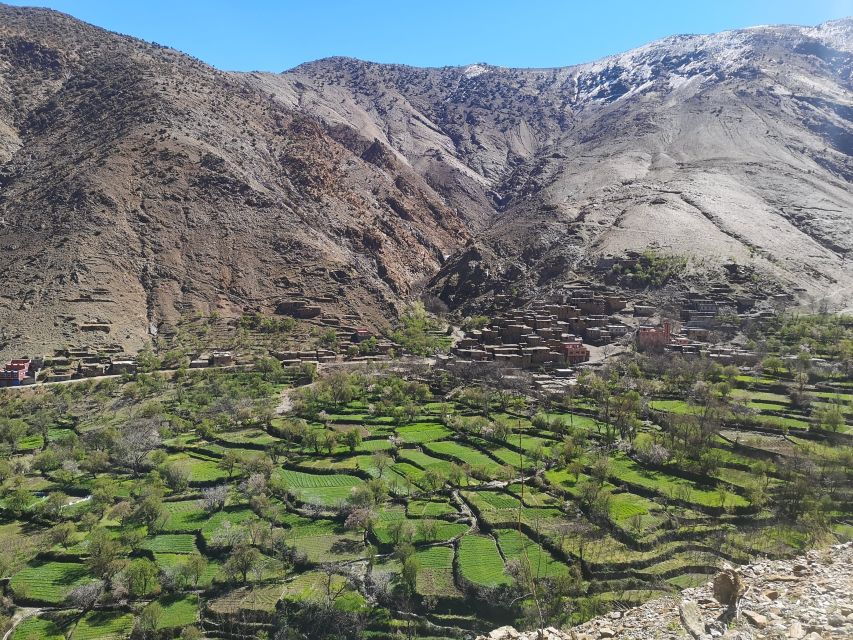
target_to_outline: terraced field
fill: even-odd
[[[24,568],[13,576],[10,581],[10,586],[16,598],[47,604],[58,604],[63,602],[68,593],[75,587],[95,580],[88,572],[83,564],[70,562],[43,561],[34,563]]]
[[[69,640],[126,640],[133,626],[134,615],[109,612],[93,611],[86,614],[76,625],[70,636]]]
[[[294,396],[292,413],[268,420],[218,415],[229,388],[246,412],[276,404],[280,388],[259,376],[202,374],[124,381],[103,400],[112,412],[99,418],[112,428],[99,439],[89,403],[68,411],[82,424],[50,432],[56,449],[41,455],[36,434],[28,432],[9,453],[10,474],[0,491],[0,540],[13,604],[59,607],[60,613],[27,619],[12,635],[13,640],[125,637],[152,596],[161,607],[156,626],[167,637],[195,625],[219,629],[248,623],[254,632],[305,621],[288,618],[331,603],[346,620],[367,624],[366,638],[382,640],[399,635],[462,637],[523,616],[533,575],[550,611],[568,612],[553,624],[580,620],[603,607],[627,605],[703,581],[723,563],[795,553],[819,537],[852,536],[850,437],[817,432],[817,411],[798,409],[780,389],[780,377],[732,375],[717,366],[698,385],[674,379],[675,370],[635,379],[647,362],[641,359],[591,384],[580,379],[574,399],[521,396],[503,405],[494,391],[491,407],[462,399],[487,397],[491,388],[462,389],[447,371],[420,373],[411,380],[373,367],[336,377],[344,386],[334,402],[322,379]],[[136,425],[138,406],[146,413],[162,408],[166,451],[151,453],[135,468],[110,444],[125,422]],[[78,621],[68,619],[70,590],[95,580],[126,585],[128,610],[90,612]],[[655,396],[640,399],[623,435],[603,404],[632,389],[655,388]],[[816,386],[813,371],[809,379],[813,403],[845,398]],[[812,532],[806,514],[825,505],[826,530]],[[713,403],[715,421],[703,425],[702,402]],[[417,613],[417,623],[398,613],[405,608]],[[798,505],[795,490],[807,494]]]
[[[491,475],[499,473],[503,466],[475,448],[451,441],[440,441],[426,443],[424,447],[428,452],[453,459],[459,463],[469,465],[474,468],[479,468]]]
[[[526,535],[514,529],[501,528],[495,531],[499,546],[507,562],[515,561],[525,566],[530,573],[538,579],[544,579],[567,574],[569,570],[567,565],[557,560],[539,544],[531,539]]]
[[[474,584],[489,587],[494,587],[509,584],[511,580],[505,571],[504,563],[497,546],[495,539],[490,536],[480,535],[466,535],[460,540],[459,549],[459,565],[461,577]]]
[[[426,597],[457,598],[462,596],[455,584],[453,572],[453,548],[439,546],[424,549],[417,552],[415,556],[419,567],[417,578],[417,594]]]
[[[284,470],[279,473],[285,485],[300,500],[308,503],[331,506],[343,501],[349,496],[352,488],[362,483],[361,479],[355,476],[340,474],[312,474],[289,470]]]

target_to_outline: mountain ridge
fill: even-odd
[[[838,306],[850,305],[853,277],[847,264],[853,233],[853,141],[853,19],[809,27],[756,28],[705,36],[675,36],[594,62],[558,68],[522,70],[476,64],[428,69],[329,57],[282,73],[220,71],[175,50],[100,29],[54,11],[0,7],[0,246],[13,258],[0,269],[0,351],[9,355],[71,344],[116,342],[135,350],[186,313],[273,311],[279,301],[296,297],[313,300],[327,312],[384,327],[425,282],[452,307],[473,309],[493,293],[509,286],[533,291],[575,276],[601,255],[654,246],[664,252],[682,252],[708,264],[734,260],[749,264],[789,288],[834,294]],[[84,326],[110,324],[109,335],[89,334]],[[720,55],[694,43],[716,41]],[[746,56],[731,41],[754,47]]]

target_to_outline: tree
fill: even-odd
[[[329,455],[330,455],[337,445],[337,441],[338,442],[336,433],[332,430],[325,430],[323,437],[323,445]]]
[[[150,638],[155,638],[161,621],[163,617],[163,610],[161,605],[155,601],[147,605],[141,612],[137,619],[136,619],[132,637],[146,640]]]
[[[381,479],[385,471],[389,468],[393,461],[391,457],[386,453],[382,451],[377,451],[372,454],[371,458],[374,467],[377,469],[379,478]]]
[[[435,468],[429,468],[424,472],[423,480],[431,492],[437,491],[445,485],[446,480],[443,474]]]
[[[835,433],[841,431],[845,424],[845,417],[840,405],[833,405],[819,408],[815,413],[815,417],[817,424],[821,430],[827,431]]]
[[[122,548],[119,542],[113,539],[104,528],[92,529],[88,537],[88,550],[89,556],[85,562],[94,575],[108,581],[124,567]]]
[[[146,595],[155,590],[158,571],[156,564],[146,558],[136,558],[130,562],[125,571],[125,576],[127,580],[129,590],[134,596],[141,597]]]
[[[137,504],[131,516],[132,520],[148,527],[149,532],[155,532],[162,528],[168,518],[169,514],[163,506],[160,496],[155,494],[151,494],[143,497]]]
[[[767,356],[761,364],[761,369],[774,376],[778,376],[782,371],[785,365],[782,361],[782,359],[777,356]]]
[[[87,451],[85,458],[80,463],[80,469],[85,472],[91,474],[93,478],[109,469],[110,465],[109,455],[106,451],[100,450]]]
[[[336,371],[323,380],[324,386],[335,408],[348,403],[354,398],[354,389],[349,374],[343,371]]]
[[[203,490],[202,495],[202,502],[204,510],[211,513],[221,510],[225,505],[228,495],[228,485],[219,485],[214,487],[210,487]]]
[[[182,466],[176,463],[172,463],[164,466],[161,470],[161,475],[165,483],[173,492],[178,493],[185,491],[189,485],[189,472]]]
[[[217,463],[217,467],[228,474],[228,479],[230,480],[237,465],[241,462],[241,458],[232,450],[227,450]]]
[[[320,449],[321,443],[319,435],[316,430],[308,430],[305,434],[302,440],[304,446],[308,449],[313,450],[314,454],[318,454]]]
[[[242,582],[246,583],[248,579],[248,575],[261,560],[261,555],[257,549],[245,544],[240,544],[234,548],[225,563],[223,569],[232,581],[238,576],[242,578]]]
[[[116,453],[119,460],[130,468],[135,476],[141,471],[149,454],[159,448],[162,443],[157,422],[151,418],[143,418],[134,420],[126,424],[116,444]]]
[[[417,579],[420,567],[416,556],[412,554],[404,558],[402,562],[400,578],[403,587],[407,595],[411,596],[417,592]]]
[[[388,532],[392,542],[396,546],[413,539],[414,533],[413,527],[409,521],[405,519],[393,520],[388,527]]]
[[[93,609],[104,592],[105,586],[102,580],[96,580],[73,588],[66,597],[66,602],[70,607],[81,610],[81,616]]]
[[[186,559],[180,568],[180,573],[193,587],[197,587],[200,580],[207,568],[207,560],[199,554],[191,554]]]
[[[6,499],[6,508],[19,518],[28,508],[33,498],[32,493],[23,487],[19,486],[10,492]]]
[[[372,509],[368,508],[358,508],[350,512],[346,519],[345,524],[346,529],[362,531],[366,543],[368,534],[373,528],[376,516]]]
[[[58,492],[51,492],[40,505],[40,511],[45,517],[51,520],[55,520],[60,517],[61,511],[67,502],[67,497],[64,493]]]
[[[6,445],[8,452],[13,453],[17,448],[18,442],[26,433],[27,429],[27,425],[23,420],[4,417],[0,418],[0,442]]]
[[[362,442],[362,437],[360,432],[357,428],[353,428],[348,430],[344,433],[344,440],[345,444],[349,447],[351,453],[354,453],[356,449]]]
[[[52,544],[61,546],[64,548],[68,548],[75,535],[77,530],[76,525],[72,522],[62,522],[51,528],[48,533],[48,538]]]

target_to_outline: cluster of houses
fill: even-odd
[[[459,358],[478,361],[492,360],[512,368],[561,370],[567,366],[577,365],[590,360],[590,351],[583,341],[593,345],[608,344],[629,333],[630,327],[612,315],[627,307],[627,300],[603,288],[594,289],[587,286],[568,286],[551,295],[548,301],[535,301],[525,308],[508,310],[494,317],[486,327],[468,332],[454,347],[454,354]],[[508,302],[507,296],[499,295],[495,297],[496,305]]]
[[[53,354],[34,358],[15,359],[6,364],[0,374],[0,387],[16,386],[30,384],[37,382],[58,382],[109,375],[135,374],[138,370],[138,363],[135,357],[123,354],[119,346],[109,346],[97,352],[84,348],[73,348],[56,350]],[[215,367],[227,367],[235,364],[234,354],[229,351],[215,351],[209,354],[195,354],[191,359],[190,368]]]
[[[87,348],[73,348],[57,350],[51,355],[47,355],[42,358],[42,370],[37,378],[41,381],[48,381],[53,382],[115,374],[128,373],[135,373],[137,364],[135,358],[123,354],[121,345],[109,345],[97,351],[93,351]]]
[[[734,295],[730,287],[722,285],[711,288],[707,293],[688,292],[682,300],[680,308],[681,331],[675,332],[670,321],[665,319],[658,325],[644,324],[639,326],[635,334],[635,347],[641,351],[662,351],[675,352],[688,356],[707,357],[725,364],[732,364],[740,366],[753,366],[760,357],[752,351],[732,346],[717,346],[708,344],[714,330],[723,329],[736,317],[748,316],[759,318],[773,314],[772,310],[753,312],[756,303],[754,299],[739,295]]]

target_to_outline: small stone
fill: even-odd
[[[835,627],[839,627],[845,625],[846,621],[842,616],[835,614],[830,616],[828,620],[829,625]]]
[[[779,598],[781,594],[778,590],[771,590],[764,592],[764,596],[770,600],[773,601]]]
[[[790,626],[787,631],[787,637],[793,640],[801,640],[806,634],[804,629],[799,621],[794,621]]]
[[[823,640],[822,636],[816,632],[812,632],[807,635],[806,635],[804,640]]]
[[[603,627],[599,629],[599,638],[611,638],[615,637],[616,633],[612,628],[607,627]]]
[[[609,614],[609,617],[612,619],[617,620],[622,618],[622,612],[620,611],[614,611]]]
[[[744,617],[748,620],[750,624],[760,629],[764,628],[767,624],[768,620],[765,616],[753,611],[749,610],[745,610],[742,612]]]

